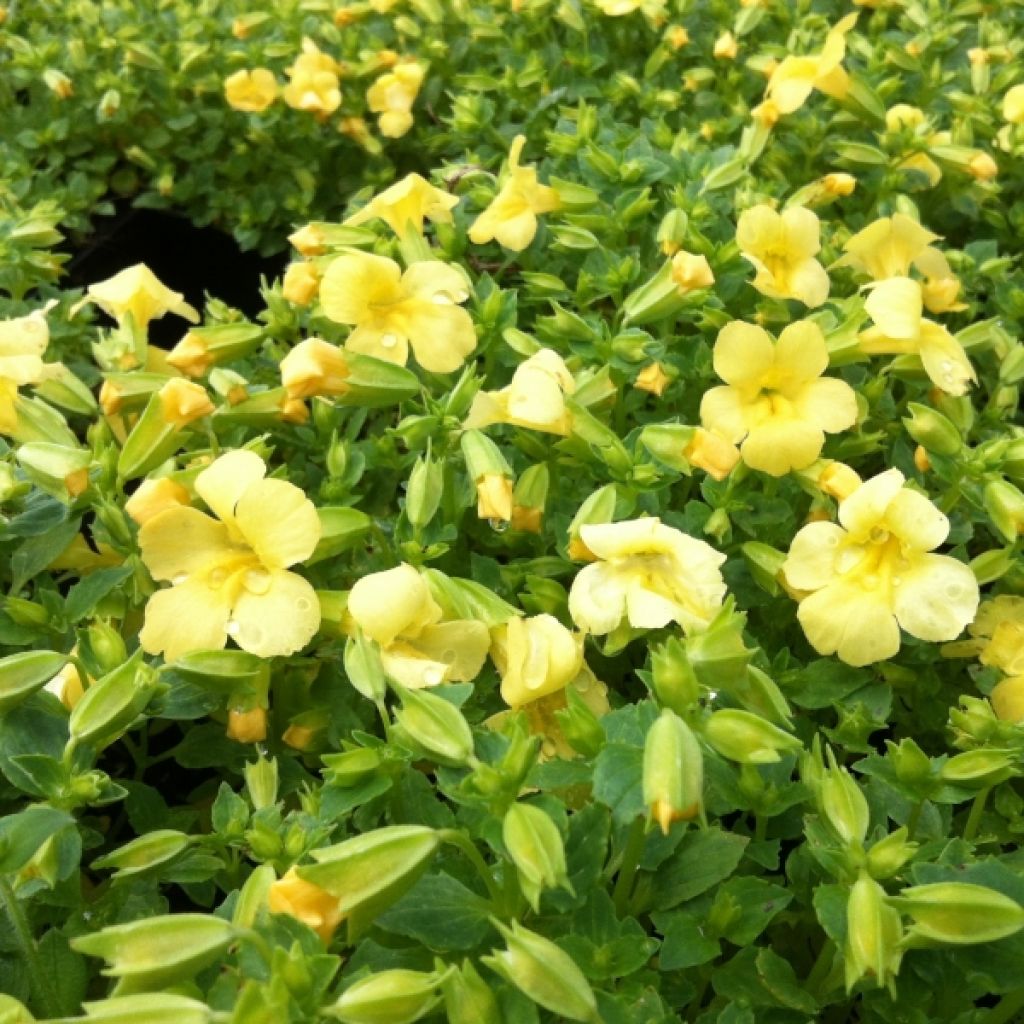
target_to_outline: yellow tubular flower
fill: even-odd
[[[707,625],[720,608],[727,589],[718,568],[726,558],[709,545],[660,522],[656,516],[618,523],[582,525],[580,539],[598,560],[580,570],[574,579],[569,596],[569,611],[578,628],[598,635],[611,632],[624,620],[637,629],[661,628],[674,621],[687,630]]]
[[[180,430],[196,420],[211,414],[216,409],[203,385],[177,377],[169,380],[158,392],[161,415],[164,422]]]
[[[707,390],[701,402],[702,424],[733,444],[742,441],[742,460],[752,468],[777,476],[809,466],[821,454],[826,432],[833,433],[850,428],[857,419],[856,393],[843,380],[821,377],[828,365],[828,352],[820,328],[811,321],[798,321],[783,329],[776,344],[769,333],[762,328],[734,320],[719,332],[714,349],[714,370],[728,385]]]
[[[571,430],[571,416],[566,408],[564,396],[575,391],[575,382],[564,361],[555,351],[545,348],[530,357],[517,368],[508,387],[496,392],[479,392],[475,397],[464,425],[466,429],[482,428],[495,423],[507,423],[535,430],[567,436]]]
[[[501,698],[511,707],[516,708],[562,690],[577,676],[583,665],[583,636],[570,631],[551,615],[542,614],[526,618],[512,618],[498,633],[494,648],[494,659],[501,675]]]
[[[310,927],[325,943],[329,942],[334,932],[343,919],[338,900],[325,890],[314,884],[298,877],[295,867],[291,867],[283,877],[272,884],[268,892],[268,909],[274,914],[288,914]]]
[[[348,389],[349,368],[342,351],[336,346],[318,338],[311,338],[297,344],[281,361],[280,366],[282,381],[291,399],[304,399],[316,396],[337,396],[345,394]]]
[[[282,279],[281,293],[286,300],[302,307],[309,305],[317,295],[320,279],[315,265],[306,261],[298,261],[289,264]]]
[[[382,135],[389,138],[400,138],[408,132],[413,125],[412,107],[422,85],[426,72],[425,66],[415,62],[397,64],[393,71],[378,78],[367,91],[366,98],[370,111],[379,115],[378,127]]]
[[[151,320],[160,318],[171,311],[195,324],[199,321],[199,314],[192,306],[185,302],[182,294],[171,290],[161,283],[146,265],[140,263],[121,271],[111,278],[88,287],[86,297],[74,307],[73,311],[92,301],[121,324],[129,313],[137,327],[145,328]]]
[[[322,529],[316,509],[299,488],[284,480],[265,479],[266,465],[256,453],[239,449],[219,457],[196,477],[195,489],[217,518],[190,507],[169,508],[147,520],[138,533],[142,559],[156,581],[170,581],[173,585],[154,594],[148,602],[139,642],[148,653],[162,653],[168,662],[192,651],[223,648],[229,635],[242,649],[264,658],[292,654],[309,642],[319,625],[320,611],[315,592],[306,580],[286,568],[311,556]]]
[[[337,63],[322,51],[307,37],[302,43],[303,51],[287,71],[290,80],[281,94],[287,104],[296,109],[314,113],[324,118],[339,107],[341,102]]]
[[[646,366],[638,373],[633,386],[637,389],[653,394],[657,397],[661,396],[672,380],[665,372],[660,362],[654,361]]]
[[[1024,84],[1019,84],[1010,88],[1003,97],[1002,108],[1003,118],[1008,122],[1014,124],[1024,123]]]
[[[383,219],[399,237],[410,228],[422,236],[425,218],[435,223],[451,223],[453,219],[451,211],[459,202],[458,197],[435,187],[418,174],[412,173],[376,196],[360,210],[346,220],[344,224],[357,226],[375,218]]]
[[[969,383],[976,381],[976,375],[962,346],[941,324],[923,318],[924,295],[921,283],[906,277],[895,277],[875,284],[864,306],[877,326],[862,332],[859,337],[860,350],[868,354],[914,354],[920,358],[929,377],[937,387],[950,394],[964,395]]]
[[[188,505],[190,500],[189,493],[184,487],[167,477],[144,480],[126,502],[124,508],[129,517],[140,526],[166,510]]]
[[[726,31],[716,39],[713,48],[713,56],[716,59],[731,60],[737,56],[738,50],[738,44],[736,39],[732,32]]]
[[[846,48],[845,36],[856,24],[857,14],[851,14],[844,18],[828,32],[821,54],[814,56],[802,56],[790,55],[784,58],[774,70],[770,78],[766,92],[766,100],[772,103],[781,115],[791,113],[802,107],[814,88],[836,99],[843,99],[849,87],[849,78],[842,66]]]
[[[470,227],[467,235],[474,244],[483,244],[495,239],[503,246],[513,251],[522,251],[534,240],[538,226],[537,215],[557,210],[560,205],[558,194],[553,188],[539,184],[535,167],[520,166],[519,161],[526,139],[522,134],[513,140],[508,159],[507,178],[498,194]]]
[[[1024,723],[1024,674],[1005,678],[994,687],[990,695],[990,700],[996,715],[1000,720],[1018,724]]]
[[[410,345],[418,363],[430,372],[447,373],[459,369],[478,343],[470,314],[458,305],[470,297],[466,277],[454,266],[433,259],[413,263],[403,274],[398,264],[384,257],[355,251],[338,256],[326,269],[320,287],[320,302],[324,315],[335,322],[355,326],[345,342],[345,348],[404,366]]]
[[[798,618],[810,644],[822,655],[836,654],[846,664],[861,666],[893,657],[900,648],[900,627],[911,635],[929,642],[953,640],[975,616],[979,599],[978,583],[968,566],[954,558],[930,553],[948,537],[950,521],[924,495],[904,487],[904,476],[893,468],[863,483],[839,504],[839,524],[817,521],[803,527],[795,536],[782,570],[790,587],[809,594],[799,603]]]
[[[26,316],[0,321],[0,433],[12,433],[17,427],[17,415],[15,403],[18,387],[43,381],[47,372],[42,357],[49,343],[49,331],[46,317],[47,307]]]
[[[907,276],[911,269],[939,236],[924,228],[919,222],[904,214],[896,214],[891,217],[879,218],[851,237],[843,247],[846,254],[836,265],[850,266],[869,275],[875,281]]]
[[[671,278],[681,292],[685,293],[711,287],[715,281],[713,272],[705,256],[701,254],[695,254],[682,250],[673,255],[671,266]]]
[[[980,660],[984,665],[996,667],[1007,675],[1016,676],[1024,675],[1024,598],[1010,595],[1000,595],[983,603],[969,630],[972,636],[984,639],[985,643],[980,652]]]
[[[768,297],[797,299],[812,308],[819,306],[828,298],[829,279],[824,267],[814,258],[820,249],[818,216],[804,207],[790,207],[780,214],[769,206],[762,204],[747,210],[739,217],[736,239],[743,256],[755,267],[756,275],[753,284],[756,289]]]
[[[272,72],[263,67],[251,70],[239,70],[224,80],[224,91],[226,100],[232,108],[244,112],[261,113],[274,103],[278,95],[279,89],[277,81]]]

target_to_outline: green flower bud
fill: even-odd
[[[960,708],[950,709],[950,724],[956,734],[957,745],[968,745],[972,743],[987,743],[999,729],[999,721],[989,701],[981,698],[962,695],[960,699]]]
[[[846,986],[848,993],[860,979],[866,977],[872,978],[877,986],[891,986],[900,966],[902,930],[899,914],[886,904],[886,893],[879,884],[866,875],[861,875],[852,887],[847,904],[847,936],[844,954]]]
[[[94,621],[80,636],[80,649],[96,669],[96,674],[105,674],[111,672],[126,661],[128,657],[126,647],[122,636],[113,626],[106,622]]]
[[[264,339],[264,329],[259,325],[247,322],[231,322],[206,326],[192,326],[167,357],[167,362],[190,377],[203,377],[214,366],[243,359],[259,348]]]
[[[61,364],[51,364],[53,376],[34,386],[34,392],[48,401],[70,412],[85,416],[94,416],[97,409],[97,402],[90,389],[73,373]]]
[[[957,427],[945,416],[933,408],[916,403],[909,403],[908,408],[911,413],[910,417],[903,420],[904,425],[912,438],[929,452],[945,456],[955,455],[963,451],[963,440]]]
[[[469,477],[474,483],[486,476],[505,476],[510,478],[514,475],[508,463],[495,443],[479,430],[468,430],[463,433],[460,443]]]
[[[625,315],[625,322],[632,325],[652,323],[664,320],[675,315],[691,301],[687,292],[679,286],[673,276],[673,263],[667,260],[655,275],[628,295],[623,303],[622,309]]]
[[[518,802],[511,805],[505,815],[503,823],[503,842],[518,872],[520,887],[535,913],[539,913],[540,895],[543,890],[561,887],[573,892],[568,878],[562,837],[553,820],[539,807]]]
[[[663,833],[667,835],[673,821],[692,819],[702,812],[703,786],[703,756],[698,740],[685,721],[666,707],[649,730],[645,740],[643,760],[643,798],[651,816],[658,822]]]
[[[908,829],[904,826],[874,844],[867,852],[867,869],[874,879],[884,879],[892,877],[900,871],[904,865],[912,859],[918,848],[918,844],[908,841]]]
[[[593,448],[597,457],[612,471],[624,476],[630,473],[633,465],[632,458],[616,433],[590,413],[577,402],[566,398],[566,409],[571,413],[572,427],[572,436],[585,442]]]
[[[555,1014],[575,1021],[596,1022],[598,1018],[595,996],[583,973],[571,957],[553,942],[513,921],[510,928],[495,920],[494,926],[506,940],[506,949],[492,951],[491,955],[482,958],[482,962],[521,991],[537,1004]]]
[[[357,785],[374,775],[379,769],[383,762],[381,755],[377,749],[368,747],[349,750],[340,753],[323,755],[321,759],[328,775],[328,781],[331,785],[345,787]]]
[[[403,708],[395,711],[395,718],[405,735],[428,756],[440,764],[458,766],[466,764],[472,759],[474,750],[472,731],[460,709],[444,698],[432,693],[405,689],[397,687]]]
[[[378,649],[370,639],[359,633],[347,639],[344,650],[343,661],[346,675],[354,688],[366,698],[380,704],[386,694],[387,684]]]
[[[127,877],[168,862],[175,858],[191,844],[191,837],[176,830],[164,829],[147,833],[124,845],[113,852],[93,861],[92,867],[100,869],[115,868],[116,877]]]
[[[83,1003],[89,1024],[180,1024],[206,1024],[213,1019],[213,1013],[203,1002],[183,996],[169,993],[147,993],[112,997],[104,1000]]]
[[[639,437],[641,444],[658,460],[673,469],[688,476],[692,473],[692,465],[685,454],[691,447],[697,432],[698,427],[674,423],[648,424],[641,431]]]
[[[324,1013],[346,1024],[409,1024],[427,1015],[439,1004],[442,998],[438,989],[444,977],[436,974],[402,969],[390,969],[362,978],[347,989],[334,1004],[324,1009]]]
[[[0,714],[10,709],[44,686],[48,682],[53,679],[68,662],[67,656],[47,651],[31,651],[7,656],[0,660]]]
[[[254,869],[240,889],[233,911],[232,922],[240,928],[252,928],[261,912],[266,907],[270,888],[276,879],[276,874],[272,865],[262,864]]]
[[[764,719],[749,712],[731,709],[726,709],[712,713],[705,726],[705,736],[714,749],[724,757],[742,764],[765,764],[780,761],[782,753],[796,753],[802,749],[802,744],[797,738],[773,725]]]
[[[410,523],[417,528],[422,528],[430,522],[436,513],[443,495],[444,483],[444,461],[431,458],[429,454],[418,458],[410,474],[407,488],[405,510]]]
[[[502,1024],[502,1016],[496,999],[490,988],[473,966],[467,958],[459,969],[453,969],[442,984],[445,1006],[449,1024]]]
[[[1024,909],[1014,900],[993,889],[969,883],[947,882],[922,885],[908,888],[888,901],[895,907],[912,918],[914,922],[908,932],[909,938],[952,944],[968,944],[994,941],[1016,933],[1024,926]]]
[[[40,442],[32,442],[19,447],[16,456],[21,467],[29,478],[41,489],[65,504],[69,504],[89,488],[89,470],[92,463],[92,453],[87,449]]]
[[[587,757],[596,757],[605,744],[606,736],[599,719],[573,685],[569,685],[565,691],[567,707],[555,712],[555,718],[564,737],[572,748]]]
[[[0,1024],[31,1024],[36,1020],[25,1006],[15,998],[4,994],[0,994]]]
[[[1010,750],[984,749],[968,750],[952,757],[940,768],[939,775],[943,781],[959,785],[989,788],[1017,774],[1016,763],[1020,755]]]
[[[760,587],[772,596],[777,595],[780,589],[779,579],[787,554],[761,542],[746,542],[740,548],[753,578]]]
[[[91,685],[75,706],[69,718],[70,745],[88,743],[99,749],[116,739],[130,727],[154,694],[158,683],[157,674],[142,661],[142,652],[140,649],[123,665]]]
[[[700,686],[681,639],[671,636],[663,645],[651,649],[652,678],[654,693],[660,703],[679,714],[685,714],[695,706],[700,696]]]
[[[1003,478],[989,482],[984,488],[983,497],[985,508],[993,525],[1006,541],[1013,542],[1024,530],[1024,493]]]
[[[17,624],[32,627],[48,625],[50,618],[49,613],[45,607],[38,603],[27,599],[16,597],[7,597],[4,601],[3,608],[7,615]]]
[[[277,802],[278,784],[278,767],[276,758],[267,759],[261,755],[253,762],[246,763],[243,768],[246,787],[253,807],[257,810],[272,806]]]
[[[325,463],[329,477],[336,479],[343,478],[349,465],[349,459],[348,442],[339,439],[335,432],[327,449]],[[321,407],[325,403],[318,403]]]
[[[887,743],[888,756],[892,763],[898,780],[906,784],[919,784],[927,782],[932,779],[932,765],[930,759],[910,737],[902,739],[899,744]]]
[[[419,378],[410,370],[403,366],[358,353],[345,351],[345,358],[350,373],[345,379],[346,392],[333,400],[340,406],[383,407],[396,405],[417,395],[421,388]]]
[[[827,754],[829,766],[821,779],[818,797],[822,812],[842,841],[848,846],[863,843],[867,833],[870,814],[867,802],[863,792],[846,769],[838,765],[832,750],[828,749]]]
[[[746,648],[742,635],[747,616],[736,612],[734,601],[730,598],[707,627],[686,637],[684,644],[687,659],[701,684],[713,690],[727,689],[734,680],[743,676],[755,650]]]
[[[40,399],[18,395],[14,402],[18,422],[10,434],[19,443],[45,442],[73,449],[79,447],[79,441],[69,428],[63,416],[55,409]]]

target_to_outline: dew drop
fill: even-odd
[[[944,360],[941,364],[941,368],[944,374],[950,376],[952,372],[954,364],[949,360]]]
[[[390,349],[395,347],[398,339],[394,334],[385,334],[381,337],[380,342],[381,346],[386,349]]]
[[[455,661],[457,655],[455,649],[447,649],[443,652],[441,660],[450,665]]]
[[[271,580],[270,574],[260,568],[246,572],[244,583],[245,588],[250,592],[257,595],[262,595],[267,593],[270,588]]]
[[[871,541],[875,543],[884,543],[889,537],[889,531],[881,527],[877,526],[872,528],[870,535]]]
[[[434,304],[441,305],[453,305],[454,303],[452,296],[445,292],[439,291],[434,293],[431,300]]]
[[[305,598],[301,598],[296,601],[296,607],[298,611],[303,612],[308,611],[310,607],[310,601]]]
[[[218,588],[224,583],[227,578],[227,571],[222,568],[215,568],[209,575],[207,579],[208,585],[213,588]]]
[[[958,599],[961,595],[961,587],[957,585],[950,585],[945,588],[946,597],[950,599]]]
[[[423,680],[425,685],[430,686],[435,686],[443,682],[444,676],[443,671],[435,667],[430,667],[425,670],[423,674]]]
[[[488,524],[491,528],[493,530],[498,533],[504,533],[509,529],[510,523],[505,520],[494,518],[488,520]]]
[[[712,702],[716,700],[718,696],[718,692],[714,690],[710,690],[708,694],[708,699]]]
[[[235,620],[231,619],[227,623],[225,628],[228,635],[233,637],[237,636],[240,631],[240,624]]]
[[[173,577],[171,581],[173,585],[177,586],[185,583],[188,578],[188,574],[184,573],[179,573]]]
[[[831,534],[825,539],[826,546],[831,547],[837,547],[839,543],[839,539],[835,534]]]

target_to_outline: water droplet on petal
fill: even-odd
[[[441,660],[450,665],[455,661],[457,654],[454,649],[447,649],[443,652]]]
[[[451,295],[445,292],[439,291],[432,295],[431,301],[435,304],[440,305],[451,305],[455,303]]]
[[[504,533],[509,529],[510,523],[505,520],[494,518],[487,521],[492,530],[498,533]]]
[[[207,581],[208,585],[213,588],[218,588],[226,581],[228,573],[224,568],[216,568],[210,572]]]
[[[875,543],[884,543],[889,537],[889,531],[880,526],[872,527],[870,534],[871,541]]]
[[[962,592],[960,585],[950,585],[945,588],[945,595],[950,599],[956,599],[960,597]]]
[[[425,670],[423,674],[423,681],[426,686],[436,686],[443,682],[444,674],[442,670],[436,667],[430,667]]]
[[[261,569],[256,569],[246,572],[244,582],[245,589],[256,595],[262,595],[267,593],[270,588],[271,582],[270,574]]]
[[[179,573],[173,577],[171,581],[173,585],[177,586],[183,584],[187,581],[188,577],[188,573]]]
[[[839,543],[839,537],[833,534],[830,534],[825,541],[826,546],[831,547],[837,547]]]
[[[382,335],[380,342],[381,346],[386,349],[390,349],[396,346],[398,340],[396,336],[390,333]]]
[[[227,623],[225,628],[228,635],[233,637],[237,636],[240,631],[240,624],[235,620],[231,619]]]
[[[941,369],[944,374],[950,376],[953,369],[953,363],[949,360],[944,360],[941,364]]]
[[[303,612],[308,611],[311,605],[309,600],[305,598],[301,598],[296,601],[296,607],[298,611]]]

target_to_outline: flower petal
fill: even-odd
[[[748,431],[746,412],[740,390],[730,386],[711,387],[702,397],[700,408],[700,417],[702,425],[706,428],[713,431],[734,445],[742,440]]]
[[[483,622],[468,620],[455,620],[426,626],[413,641],[413,645],[428,658],[441,662],[447,667],[446,678],[456,682],[471,681],[478,676],[484,664],[491,643],[490,632]]]
[[[215,514],[225,523],[232,525],[235,507],[245,490],[253,483],[263,478],[266,473],[266,465],[258,455],[251,451],[240,449],[222,455],[198,475],[195,482],[195,490]]]
[[[235,517],[238,528],[261,562],[268,569],[284,568],[308,558],[316,547],[322,532],[320,520],[315,507],[302,490],[289,482],[278,479],[262,479],[249,485],[237,503]]]
[[[406,320],[408,337],[417,362],[426,370],[436,373],[449,373],[460,368],[469,354],[476,348],[477,338],[472,319],[467,311],[455,305],[424,301],[416,303],[415,309],[409,313]]]
[[[811,381],[821,376],[827,367],[829,359],[824,336],[817,324],[809,320],[801,320],[790,324],[780,332],[775,349],[775,367],[780,379],[795,382]]]
[[[923,309],[923,295],[920,283],[907,277],[894,277],[875,285],[865,301],[865,308],[875,323],[887,337],[898,339],[916,339],[919,335]]]
[[[663,627],[674,621],[681,622],[685,620],[690,623],[693,616],[670,599],[644,586],[639,581],[627,586],[626,595],[627,612],[630,625],[635,628],[654,629]]]
[[[580,538],[593,554],[602,559],[623,558],[633,554],[646,553],[663,550],[663,547],[656,547],[656,538],[661,521],[656,517],[643,517],[636,519],[616,523],[596,524],[585,524],[580,529]]]
[[[163,653],[165,660],[171,663],[189,652],[224,648],[227,637],[226,629],[231,610],[224,588],[213,588],[198,580],[189,580],[182,584],[158,591],[150,597],[145,610],[145,622],[138,638],[143,649],[150,654]]]
[[[788,295],[801,301],[810,308],[816,308],[826,301],[830,288],[830,280],[827,272],[820,262],[811,257],[794,265],[787,274]]]
[[[820,249],[820,220],[813,211],[803,206],[792,206],[784,210],[781,216],[788,251],[794,259],[800,256],[813,257]]]
[[[855,391],[844,381],[836,378],[820,378],[807,384],[794,399],[794,408],[802,420],[815,425],[826,432],[835,433],[848,429],[855,424],[857,417],[857,404]]]
[[[741,446],[742,460],[750,467],[775,476],[782,476],[794,469],[805,468],[817,459],[824,445],[824,433],[815,425],[797,418],[778,416],[767,419],[752,429]]]
[[[747,388],[760,386],[760,380],[773,368],[775,361],[775,346],[769,333],[760,327],[739,321],[732,321],[720,330],[714,346],[713,361],[715,371],[720,378],[734,387]]]
[[[235,602],[231,616],[230,635],[243,650],[260,657],[286,656],[295,653],[311,640],[320,624],[321,612],[316,593],[310,583],[297,574],[277,568],[269,573],[269,586],[261,593],[245,589]]]
[[[395,331],[383,331],[368,327],[356,327],[344,342],[345,350],[367,355],[402,366],[408,362],[409,341],[404,335]]]
[[[979,590],[977,581],[969,566],[949,556],[927,554],[915,559],[911,568],[901,573],[899,586],[895,587],[894,610],[900,625],[910,634],[922,640],[934,642],[954,640],[973,619],[979,603]]]
[[[357,581],[349,593],[347,609],[350,616],[367,636],[384,646],[389,646],[399,634],[414,637],[426,626],[437,622],[443,614],[431,595],[428,584],[413,566],[404,563],[392,569],[370,574]]]
[[[929,551],[939,546],[947,538],[950,528],[949,519],[925,496],[904,486],[893,498],[886,511],[885,520],[887,527],[912,549],[918,551]]]
[[[961,395],[966,393],[969,384],[977,381],[975,371],[959,341],[942,325],[922,318],[918,346],[919,355],[929,378],[940,388],[951,395]]]
[[[837,551],[846,537],[846,533],[838,524],[819,521],[804,525],[793,538],[788,555],[782,569],[788,583],[798,590],[814,591],[826,586],[836,577],[835,563]]]
[[[841,661],[854,666],[861,666],[884,660],[895,655],[901,646],[899,628],[892,610],[879,596],[877,591],[865,591],[858,587],[837,582],[830,584],[804,599],[798,608],[798,618],[808,640],[817,652],[824,655],[837,654]]]
[[[147,520],[138,533],[142,560],[155,580],[170,580],[180,575],[190,575],[208,568],[222,558],[233,553],[227,529],[223,524],[194,508],[180,506],[167,509]]]
[[[840,523],[859,540],[866,535],[877,525],[884,516],[890,504],[902,488],[905,481],[903,474],[897,469],[890,469],[864,482],[840,503],[838,514]]]
[[[626,590],[624,582],[614,568],[605,563],[598,562],[586,566],[577,574],[570,589],[568,604],[570,615],[578,627],[586,632],[602,635],[612,631],[619,623],[626,611]]]
[[[401,269],[397,263],[387,258],[367,253],[345,253],[331,262],[326,269],[320,285],[320,304],[324,315],[335,322],[345,324],[361,324],[372,315],[371,305],[393,303],[401,294]]]

